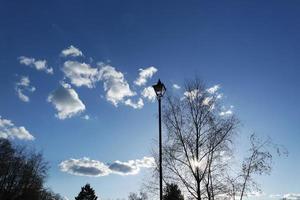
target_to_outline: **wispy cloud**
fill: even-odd
[[[14,139],[16,138],[22,140],[33,140],[35,139],[33,135],[23,126],[17,127],[11,120],[5,119],[0,116],[0,138],[7,138]]]
[[[145,69],[139,69],[140,73],[139,71],[139,76],[134,82],[136,85],[141,86],[146,84],[148,79],[152,77],[158,70],[154,67],[152,66],[150,67],[149,67]]]
[[[225,110],[227,111],[223,111],[218,114],[221,116],[225,116],[232,115],[233,114],[232,110]]]
[[[65,83],[62,83],[60,87],[54,91],[49,95],[47,100],[52,103],[55,107],[58,113],[55,115],[60,119],[64,119],[69,118],[84,111],[85,110],[85,106],[74,89],[72,89],[70,85]]]
[[[135,109],[139,109],[143,108],[144,104],[143,99],[139,98],[137,102],[135,102],[131,99],[129,99],[125,100],[124,104],[131,107]]]
[[[90,120],[90,116],[88,115],[84,115],[82,118],[86,120]]]
[[[220,112],[219,115],[222,116],[228,116],[233,114],[233,110],[234,106],[231,105],[227,110],[224,106],[222,109],[224,110]]]
[[[254,197],[259,198],[264,197],[267,195],[263,192],[259,191],[252,191],[254,192],[247,193],[247,197]]]
[[[282,198],[283,196],[284,195],[276,194],[271,194],[270,193],[269,198],[278,199]]]
[[[183,95],[185,96],[182,98],[187,98],[191,100],[193,100],[198,97],[202,95],[201,94],[199,90],[197,89],[196,89],[189,91],[185,91]]]
[[[211,94],[215,94],[220,88],[220,85],[215,85],[207,89],[207,92]]]
[[[114,105],[116,106],[120,103],[124,103],[124,98],[134,96],[137,94],[131,90],[129,85],[127,81],[126,81],[122,72],[118,71],[113,67],[109,65],[105,65],[101,64],[101,67],[99,73],[99,77],[102,82],[103,80],[104,90],[106,93],[106,99]]]
[[[300,200],[300,193],[288,193],[286,194],[270,194],[269,197],[270,198],[278,200]]]
[[[151,168],[155,166],[154,158],[152,157],[144,157],[143,159],[131,160],[130,160],[126,162],[118,161],[118,160],[113,162],[109,164],[105,164],[102,162],[97,160],[93,160],[89,158],[85,157],[84,158],[78,159],[72,159],[66,160],[60,163],[59,165],[60,169],[62,172],[66,172],[70,174],[82,176],[90,176],[95,177],[106,176],[110,174],[116,174],[125,176],[128,175],[134,175],[139,173],[142,168]]]
[[[208,106],[212,104],[211,103],[213,99],[213,97],[207,97],[203,99],[202,105]]]
[[[66,77],[70,79],[71,83],[78,87],[83,86],[85,86],[89,88],[93,88],[95,85],[95,81],[96,83],[99,79],[98,74],[98,69],[94,68],[92,68],[89,64],[77,62],[78,61],[65,61],[62,70],[64,73]]]
[[[211,87],[206,89],[206,91],[208,95],[203,101],[203,105],[209,105],[209,102],[213,99],[213,95],[214,96],[218,99],[222,98],[222,94],[218,93],[219,89],[220,89],[220,85],[215,85]],[[193,100],[198,97],[200,97],[206,92],[200,91],[197,89],[196,89],[189,91],[185,91],[184,94],[184,98],[189,98],[187,99]]]
[[[81,52],[78,48],[77,48],[72,45],[67,48],[63,50],[62,49],[61,55],[64,57],[70,56],[73,57],[83,56],[82,50]]]
[[[177,84],[173,84],[172,86],[173,88],[178,90],[178,89],[182,88]]]
[[[44,71],[49,74],[53,74],[53,69],[52,67],[48,67],[47,65],[47,61],[45,60],[37,60],[34,58],[24,56],[20,56],[19,59],[20,64],[21,64],[35,68],[35,69],[40,71]]]
[[[284,200],[300,200],[300,193],[286,193],[288,194],[284,194],[283,197]]]
[[[15,84],[15,90],[20,100],[25,101],[23,102],[28,102],[30,101],[29,96],[25,95],[24,92],[27,91],[32,93],[33,92],[37,89],[36,88],[30,85],[30,79],[26,76],[22,76],[19,81]]]
[[[144,88],[141,94],[142,96],[143,97],[147,99],[152,102],[155,101],[156,97],[156,95],[154,89],[150,86],[145,88]]]

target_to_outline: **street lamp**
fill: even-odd
[[[161,118],[161,99],[165,93],[166,92],[166,88],[164,84],[159,79],[157,83],[157,84],[152,86],[156,94],[158,102],[159,118],[159,172],[160,190],[160,200],[162,200],[163,195],[162,180],[162,143]]]

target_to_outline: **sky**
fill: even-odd
[[[50,169],[46,185],[69,199],[73,199],[85,183],[90,183],[102,199],[126,198],[129,192],[137,192],[142,184],[147,173],[151,171],[153,163],[151,152],[157,137],[157,106],[154,94],[150,86],[160,78],[165,84],[168,92],[180,95],[184,93],[184,82],[197,76],[205,82],[208,88],[218,86],[219,92],[223,94],[224,113],[234,113],[241,121],[239,144],[242,148],[246,143],[245,138],[254,132],[263,137],[270,136],[277,143],[284,145],[289,150],[289,157],[275,158],[272,175],[258,177],[263,192],[252,199],[278,199],[284,196],[290,199],[300,199],[300,161],[299,157],[300,143],[300,95],[299,91],[300,81],[300,2],[296,0],[258,0],[244,1],[234,0],[222,1],[182,0],[162,1],[120,0],[86,1],[80,0],[22,1],[0,0],[0,113],[1,137],[9,138],[18,144],[22,144],[43,152],[45,159],[49,161]]]

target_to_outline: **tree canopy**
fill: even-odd
[[[177,184],[171,183],[172,184],[167,184],[165,188],[164,189],[163,200],[184,200],[184,198]]]
[[[0,199],[3,200],[56,200],[63,199],[58,195],[44,187],[44,183],[47,176],[48,164],[43,160],[42,154],[33,152],[27,152],[24,147],[17,146],[13,146],[10,141],[6,139],[0,138]]]
[[[90,185],[91,184],[86,184],[86,185],[82,187],[80,192],[76,198],[75,196],[75,200],[97,200],[98,197],[95,195],[95,191],[94,190]]]
[[[128,197],[128,200],[148,200],[148,197],[146,193],[142,192],[140,192],[139,195],[136,193],[130,193]]]
[[[197,200],[206,199],[210,200],[219,199],[238,199],[242,200],[244,196],[258,189],[257,185],[254,179],[253,175],[257,174],[260,175],[269,173],[271,169],[272,153],[273,147],[279,152],[278,146],[274,145],[270,139],[262,140],[254,135],[250,137],[250,147],[248,153],[244,160],[238,165],[233,165],[231,161],[234,157],[234,143],[239,129],[239,121],[233,113],[225,111],[221,101],[222,94],[218,92],[218,85],[208,89],[200,80],[196,79],[186,83],[185,88],[184,96],[178,96],[169,94],[164,98],[163,105],[163,119],[165,135],[163,146],[163,178],[165,183],[175,183],[183,190],[186,197]],[[158,156],[155,152],[156,161],[158,164]],[[158,167],[155,173],[158,178]],[[150,189],[155,188],[152,183]]]

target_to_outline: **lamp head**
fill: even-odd
[[[164,95],[166,91],[166,87],[165,86],[160,80],[160,78],[157,83],[158,84],[156,84],[152,86],[156,94],[157,98],[160,98],[164,96],[162,95]]]

